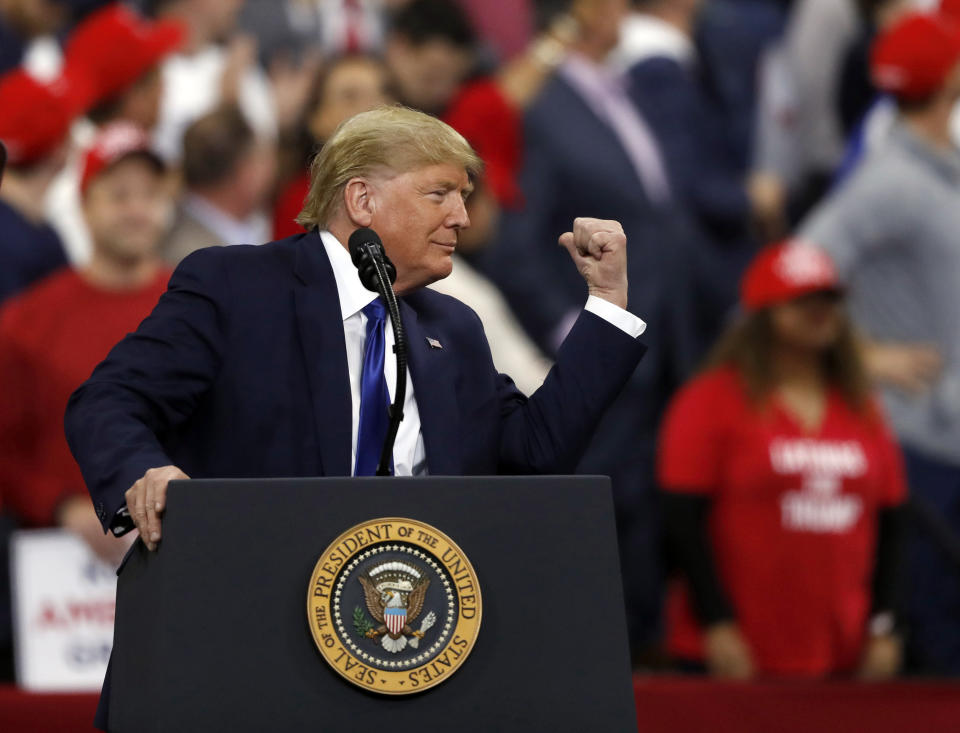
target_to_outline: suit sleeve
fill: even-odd
[[[223,359],[226,279],[219,248],[200,250],[184,260],[171,277],[168,288],[149,317],[136,330],[117,344],[84,384],[70,397],[65,417],[66,436],[105,530],[110,528],[118,512],[125,506],[124,494],[148,469],[172,463],[163,446],[164,437],[190,417],[199,401],[215,379]]]
[[[896,506],[882,507],[878,513],[877,530],[876,559],[872,581],[872,599],[871,614],[894,613],[897,609],[903,575],[903,566],[904,546],[908,523],[907,510],[904,505]]]
[[[646,346],[616,326],[588,311],[583,311],[558,352],[556,363],[539,389],[527,400],[503,374],[499,386],[502,421],[500,452],[500,473],[549,474],[573,472],[603,414],[627,382],[646,350]]]
[[[878,419],[878,451],[880,462],[879,473],[885,481],[878,503],[876,559],[872,581],[872,615],[896,612],[903,576],[903,555],[908,522],[906,505],[908,490],[903,454],[892,433],[880,402],[876,401],[873,407]]]
[[[713,506],[713,498],[694,492],[671,492],[663,492],[662,499],[666,545],[688,581],[697,620],[704,627],[734,619],[734,612],[717,570],[709,530],[709,520]]]
[[[697,621],[704,627],[735,618],[734,612],[716,566],[714,549],[710,538],[709,521],[721,482],[723,458],[727,449],[723,436],[723,419],[729,419],[731,412],[722,399],[723,384],[715,376],[695,378],[679,392],[669,406],[660,437],[658,456],[658,479],[663,489],[664,528],[667,548],[688,582]]]

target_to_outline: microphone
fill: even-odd
[[[390,286],[396,279],[397,275],[395,267],[386,254],[379,236],[376,232],[368,228],[361,228],[352,233],[348,242],[348,247],[353,264],[358,268],[359,276],[362,283],[367,289],[382,295],[383,289],[377,270],[377,262],[381,263],[388,276]]]
[[[352,261],[357,268],[361,282],[367,289],[377,293],[383,298],[389,312],[395,340],[394,350],[397,364],[396,384],[393,404],[388,407],[389,424],[376,473],[377,476],[389,476],[395,440],[403,414],[407,377],[407,342],[397,299],[392,286],[397,277],[397,270],[386,254],[379,235],[370,228],[361,228],[352,233],[347,244]]]

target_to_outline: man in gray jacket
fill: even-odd
[[[849,180],[809,217],[800,236],[821,246],[833,257],[848,285],[851,314],[864,335],[868,366],[882,388],[885,405],[904,448],[911,490],[915,498],[960,532],[960,240],[960,155],[949,138],[951,112],[960,96],[960,27],[939,16],[911,14],[898,21],[875,42],[871,69],[876,84],[894,97],[898,108],[897,126],[879,148],[871,152]],[[960,674],[960,586],[950,562],[925,532],[918,530],[910,546],[909,632],[908,659],[923,673]]]

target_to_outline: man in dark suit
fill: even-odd
[[[478,319],[465,305],[421,287],[449,274],[458,232],[470,224],[463,206],[480,163],[462,137],[441,122],[422,114],[394,106],[359,115],[341,128],[314,163],[312,190],[300,220],[311,232],[258,247],[211,248],[194,253],[181,264],[152,315],[121,342],[72,397],[66,416],[66,432],[105,528],[120,534],[136,525],[149,548],[157,547],[166,482],[175,477],[338,475],[357,473],[363,446],[358,424],[363,397],[364,330],[373,293],[363,290],[343,244],[357,227],[375,227],[398,271],[396,284],[410,344],[411,384],[395,456],[398,473],[477,474],[504,472],[564,472],[572,469],[591,431],[645,350],[636,340],[645,324],[627,311],[625,236],[617,222],[581,219],[561,239],[588,284],[590,299],[558,356],[558,363],[542,389],[528,400],[494,370]],[[388,384],[392,359],[380,362]],[[388,349],[392,330],[380,325]]]
[[[104,528],[119,535],[136,526],[149,550],[159,546],[167,482],[189,477],[343,476],[372,474],[382,441],[375,424],[386,408],[386,391],[392,388],[391,330],[377,307],[381,301],[363,288],[343,243],[361,226],[377,230],[398,273],[395,285],[410,347],[410,383],[394,454],[395,474],[571,473],[606,407],[613,401],[646,349],[636,338],[646,325],[627,311],[626,238],[617,222],[579,218],[561,240],[589,285],[590,296],[543,386],[528,400],[495,368],[477,315],[459,301],[421,287],[449,274],[459,231],[470,224],[463,204],[481,164],[464,139],[441,121],[411,110],[390,106],[361,114],[341,126],[313,164],[311,192],[299,220],[310,233],[256,247],[207,248],[184,259],[151,316],[116,346],[72,397],[65,418],[68,441],[82,470]],[[106,713],[107,681],[100,711]]]
[[[713,343],[737,301],[737,285],[757,246],[752,228],[753,223],[771,224],[777,217],[776,205],[759,175],[748,184],[748,173],[732,143],[732,126],[699,56],[693,33],[703,4],[702,0],[634,0],[634,9],[624,25],[617,57],[618,65],[626,71],[630,97],[650,125],[663,152],[664,160],[676,197],[690,213],[703,236],[697,239],[688,268],[698,294],[693,315],[697,347],[702,353]]]

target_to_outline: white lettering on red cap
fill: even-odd
[[[134,150],[145,149],[148,145],[147,138],[136,125],[125,123],[115,123],[104,130],[97,141],[96,154],[103,160],[108,161]]]
[[[886,65],[877,65],[873,71],[873,79],[874,83],[878,88],[890,91],[894,91],[902,89],[907,86],[909,79],[909,73],[901,67]]]
[[[774,265],[774,271],[784,282],[794,287],[802,287],[822,285],[833,285],[837,280],[832,262],[826,254],[816,247],[806,242],[792,242],[782,250]]]

